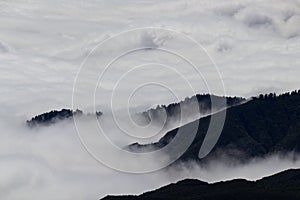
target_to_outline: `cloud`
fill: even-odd
[[[234,165],[225,157],[211,161],[208,166],[202,167],[194,163],[182,163],[168,169],[139,175],[123,173],[108,168],[93,159],[85,150],[81,144],[72,122],[68,121],[61,122],[49,127],[39,127],[34,129],[30,129],[19,119],[14,116],[15,120],[11,120],[9,115],[5,118],[1,115],[1,120],[0,163],[0,198],[6,200],[11,200],[23,198],[38,199],[76,199],[80,200],[85,199],[97,199],[108,194],[139,194],[185,178],[198,178],[204,181],[213,182],[238,178],[245,178],[251,180],[255,180],[267,175],[270,175],[285,169],[299,167],[300,165],[297,155],[291,154],[282,156],[280,155],[274,155],[264,159],[255,159],[251,161],[246,165],[242,165],[238,164]],[[128,162],[136,162],[133,160],[128,160]],[[90,126],[85,129],[89,130]],[[154,158],[152,162],[156,162]]]
[[[203,45],[219,67],[224,81],[226,90],[229,95],[238,95],[247,96],[256,95],[255,90],[267,92],[274,92],[268,88],[278,88],[275,92],[289,91],[299,87],[299,80],[296,75],[298,70],[299,60],[297,55],[299,39],[299,13],[297,1],[291,0],[274,4],[270,1],[233,1],[229,2],[217,1],[210,3],[194,1],[177,2],[157,1],[150,6],[145,2],[141,3],[134,2],[126,3],[103,1],[84,1],[78,0],[73,3],[54,1],[35,2],[30,5],[21,1],[1,2],[2,24],[1,33],[1,91],[7,91],[1,99],[1,103],[11,102],[12,104],[21,98],[32,112],[28,114],[27,109],[19,112],[30,116],[53,108],[70,107],[73,83],[78,69],[81,63],[90,50],[102,41],[122,31],[141,27],[152,26],[170,28],[188,35],[192,37]],[[139,41],[145,45],[150,45],[154,47],[179,44],[177,49],[185,49],[189,51],[189,44],[180,43],[177,38],[173,38],[169,36],[161,37],[152,33],[140,36],[139,40],[133,38],[133,41]],[[165,96],[163,91],[152,94],[154,100],[149,104],[168,103],[172,100]],[[179,66],[169,61],[167,63],[177,69],[184,69],[187,74],[192,74],[191,68]],[[122,60],[130,65],[133,59],[147,62],[137,53],[135,57],[129,61]],[[112,47],[111,52],[124,46],[129,41],[125,41]],[[180,90],[179,95],[186,90],[180,84],[175,82],[174,86]],[[110,73],[117,74],[125,70],[119,66]],[[197,92],[205,92],[202,86],[197,86]],[[200,79],[189,79],[195,85]],[[181,98],[193,95],[190,93],[181,95]],[[257,76],[261,71],[267,71],[263,75]],[[240,87],[236,86],[235,82],[241,82]],[[167,74],[163,74],[166,79],[170,78]],[[271,80],[279,80],[280,84]],[[121,4],[116,8],[115,3]]]
[[[207,166],[200,166],[194,163],[182,163],[175,167],[167,171],[167,173],[170,173],[170,177],[176,177],[173,182],[181,178],[195,178],[211,183],[228,180],[237,179],[241,178],[249,180],[257,180],[263,177],[270,176],[272,175],[290,168],[299,168],[300,163],[299,160],[299,155],[292,153],[286,154],[278,154],[270,155],[265,158],[257,158],[251,160],[245,164],[237,164],[237,162],[225,156],[209,162]],[[177,176],[173,176],[178,170],[182,172]]]
[[[83,60],[96,45],[121,32],[131,29],[151,26],[172,29],[190,36],[203,45],[209,54],[219,67],[225,86],[226,94],[246,97],[266,92],[283,92],[299,88],[299,58],[300,14],[298,1],[294,0],[276,2],[269,0],[263,1],[237,0],[226,2],[220,0],[158,1],[131,1],[85,0],[65,1],[12,0],[0,2],[0,105],[0,199],[7,199],[96,199],[107,194],[138,193],[159,187],[173,180],[190,176],[212,181],[244,176],[247,170],[255,169],[247,178],[254,179],[268,174],[270,166],[279,166],[278,170],[298,166],[298,162],[283,160],[273,157],[268,160],[236,168],[224,168],[230,172],[224,176],[220,175],[223,166],[206,170],[195,167],[192,171],[184,169],[182,173],[169,177],[168,173],[160,172],[154,174],[136,175],[122,174],[107,168],[93,160],[82,146],[72,123],[61,123],[49,128],[29,129],[23,124],[26,120],[37,114],[54,109],[71,108],[73,85],[78,70]],[[201,60],[199,67],[208,76],[204,77],[213,82],[215,78],[212,74],[212,65],[203,52],[199,54],[191,43],[185,43],[182,37],[153,31],[149,31],[125,39],[99,51],[106,60],[131,45],[145,45],[154,48],[148,51],[139,51],[124,57],[112,66],[97,94],[97,110],[110,111],[110,98],[116,82],[128,71],[139,64],[158,62],[172,67],[173,71],[158,65],[151,65],[133,73],[119,85],[118,94],[115,104],[120,105],[120,109],[127,109],[128,97],[140,82],[151,81],[167,85],[171,90],[155,85],[144,87],[135,94],[129,106],[132,110],[141,111],[158,104],[166,104],[180,100],[195,93],[208,92],[205,82],[190,65],[177,56],[154,50],[159,47],[170,48],[182,53],[187,52],[186,58]],[[78,108],[84,110],[93,110],[93,105],[85,102],[90,91],[94,91],[99,73],[104,67],[98,54],[93,59],[97,61],[91,70],[86,72],[79,95],[82,102]],[[129,141],[125,138],[118,139],[119,132],[115,132],[114,139],[121,144]],[[192,91],[184,79],[185,77],[196,91]]]

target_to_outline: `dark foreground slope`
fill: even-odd
[[[145,193],[139,196],[108,196],[102,199],[105,200],[157,200],[161,199],[180,200],[252,200],[300,200],[300,169],[296,170],[288,170],[272,176],[264,178],[258,181],[254,182],[241,179],[211,184],[197,180],[193,180],[187,179],[174,184],[169,185],[153,191]]]
[[[262,95],[243,104],[227,109],[225,124],[221,135],[217,143],[212,151],[203,161],[216,156],[225,155],[237,159],[240,161],[246,161],[250,158],[257,157],[262,157],[269,154],[280,152],[284,153],[293,151],[300,152],[300,90],[278,96],[272,94],[266,95]],[[210,116],[198,120],[199,126],[196,137],[191,145],[183,155],[180,160],[198,160],[198,153],[206,133],[210,120]],[[170,142],[175,136],[178,129],[169,132],[157,143],[146,145],[133,144],[128,148],[136,150],[151,146],[155,148],[161,148]],[[188,137],[190,133],[186,132],[187,136]]]

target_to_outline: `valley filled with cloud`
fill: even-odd
[[[222,96],[237,96],[249,99],[262,93],[282,93],[298,89],[300,85],[300,2],[296,0],[279,1],[269,0],[260,1],[240,0],[225,1],[217,0],[160,1],[156,0],[129,1],[107,0],[76,0],[72,1],[44,0],[5,0],[0,2],[0,172],[0,199],[5,200],[30,199],[54,199],[69,200],[98,199],[109,194],[139,194],[185,178],[197,178],[204,181],[212,182],[242,178],[254,180],[291,168],[300,168],[300,162],[296,153],[270,155],[263,159],[251,159],[246,165],[227,163],[222,160],[212,160],[205,168],[193,162],[184,163],[162,170],[141,174],[123,173],[108,167],[94,159],[83,145],[75,123],[73,119],[61,121],[50,126],[27,127],[26,120],[45,112],[67,108],[81,109],[86,113],[94,113],[94,109],[104,112],[100,122],[108,132],[113,141],[122,148],[136,141],[134,137],[120,136],[122,133],[112,121],[115,115],[122,121],[125,129],[139,131],[130,125],[126,126],[125,114],[128,110],[133,113],[142,112],[154,107],[181,101],[196,94],[211,93]],[[112,64],[99,84],[99,73],[105,69],[104,63],[132,47],[146,46],[142,51],[130,52]],[[199,76],[190,65],[178,55],[156,49],[171,49],[188,54],[188,59],[197,60],[205,77]],[[96,125],[82,119],[81,130],[88,132]],[[199,43],[202,48],[199,53],[196,46],[184,39],[184,34]],[[179,125],[170,127],[159,135],[144,143],[158,141],[168,131]],[[156,126],[152,129],[140,133],[141,138],[151,136],[153,130],[158,131]],[[105,43],[93,52],[96,47],[112,37],[117,37],[110,43]],[[144,165],[133,160],[127,160],[134,165]],[[110,113],[113,105],[118,113]],[[143,85],[144,81],[157,84]],[[216,83],[208,88],[206,83]],[[133,30],[139,30],[131,34],[125,34]],[[104,153],[108,156],[112,153],[108,150]],[[139,31],[146,27],[151,28],[144,31]],[[157,162],[154,157],[150,162]],[[142,67],[135,70],[136,65]],[[120,85],[114,85],[120,80]],[[136,85],[142,85],[140,90]],[[221,78],[222,84],[217,82]],[[76,83],[80,83],[76,90]]]

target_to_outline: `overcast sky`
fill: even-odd
[[[266,165],[254,162],[250,168],[242,167],[226,176],[221,176],[222,172],[221,167],[209,173],[197,168],[194,171],[172,177],[164,173],[136,176],[121,174],[101,166],[87,154],[80,142],[73,123],[59,124],[53,127],[30,130],[24,126],[24,121],[34,115],[54,109],[71,108],[74,82],[80,68],[79,85],[75,90],[75,107],[85,110],[91,110],[93,103],[92,93],[95,92],[95,105],[105,112],[112,105],[120,109],[127,107],[143,110],[157,104],[165,104],[183,99],[196,93],[211,93],[248,97],[268,92],[284,92],[300,88],[300,0],[277,1],[273,0],[200,0],[177,1],[171,0],[141,0],[137,1],[123,0],[61,0],[1,0],[0,5],[0,142],[0,199],[73,199],[97,199],[101,196],[111,193],[136,193],[155,188],[181,177],[197,177],[209,181],[225,180],[235,177],[245,177],[245,172],[253,168],[253,173],[247,173],[249,179],[255,179],[270,173],[269,168],[275,166],[274,172],[293,166],[299,166],[299,163],[281,162],[277,157],[269,158]],[[97,82],[107,63],[117,56],[138,47],[149,47],[125,55],[111,64],[101,80]],[[193,61],[204,76],[199,75],[185,59]],[[145,27],[155,27],[160,29],[141,29]],[[194,44],[193,40],[199,43],[200,47]],[[112,98],[112,91],[117,91]],[[134,28],[139,30],[131,32]]]

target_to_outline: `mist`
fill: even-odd
[[[200,43],[218,66],[223,86],[221,94],[248,98],[262,93],[291,91],[299,88],[300,82],[299,76],[300,6],[297,0],[278,1],[268,0],[263,1],[243,0],[224,1],[220,0],[157,1],[130,1],[84,0],[67,1],[12,0],[0,2],[0,190],[0,200],[36,199],[76,200],[97,199],[109,194],[139,194],[185,178],[197,178],[204,181],[213,182],[239,178],[254,180],[290,168],[300,168],[299,156],[292,153],[285,155],[271,155],[263,159],[256,159],[244,164],[240,164],[222,157],[211,160],[207,167],[201,166],[194,162],[180,163],[169,168],[142,174],[135,174],[120,172],[109,167],[95,159],[83,144],[81,136],[86,136],[90,139],[92,147],[100,147],[100,152],[117,163],[118,157],[106,147],[106,140],[98,139],[99,123],[106,134],[102,139],[108,139],[122,151],[129,144],[137,142],[145,144],[158,141],[167,131],[205,115],[201,115],[188,105],[184,110],[183,121],[176,119],[170,119],[168,126],[163,126],[166,119],[165,112],[160,113],[158,123],[153,123],[148,127],[149,121],[141,118],[128,118],[127,112],[138,113],[163,104],[167,105],[199,93],[210,93],[204,78],[199,76],[192,67],[174,55],[167,54],[155,49],[172,47],[180,52],[187,52],[190,59],[200,58],[200,68],[214,84],[214,76],[210,77],[212,64],[204,53],[195,52],[190,43],[184,43],[172,34],[150,31],[124,38],[102,49],[90,58],[95,60],[100,55],[107,59],[132,45],[148,46],[145,50],[128,55],[113,64],[100,86],[92,82],[98,79],[99,73],[105,67],[97,59],[81,80],[82,86],[77,94],[75,109],[81,109],[86,113],[96,110],[103,111],[104,115],[99,120],[88,118],[61,121],[50,126],[27,127],[26,121],[39,114],[52,110],[73,107],[74,83],[81,65],[93,48],[102,42],[124,31],[146,27],[168,28],[193,38]],[[146,168],[148,163],[159,167],[158,161],[165,159],[163,154],[157,157],[151,157],[144,163],[131,158],[119,164],[121,168],[129,164],[134,168]],[[118,88],[118,94],[114,97],[117,113],[112,113],[110,97],[113,95],[115,83],[134,67],[145,63],[149,65],[125,78]],[[148,85],[139,90],[142,81],[160,83],[164,84]],[[95,99],[89,98],[90,92],[95,95]],[[171,70],[162,64],[173,66]],[[116,125],[114,115],[120,123]],[[78,133],[76,124],[81,127]],[[124,130],[131,134],[124,134]]]
[[[204,167],[192,162],[184,163],[179,163],[168,168],[149,173],[139,174],[123,173],[107,167],[92,157],[85,149],[81,143],[75,128],[74,120],[65,120],[54,124],[50,126],[39,126],[34,128],[30,128],[26,125],[23,117],[2,113],[0,122],[1,130],[0,152],[1,150],[0,163],[1,172],[0,177],[0,195],[1,199],[10,200],[23,198],[28,199],[62,199],[66,200],[71,199],[98,199],[109,194],[139,194],[185,178],[196,178],[210,183],[238,178],[245,178],[249,180],[256,180],[286,169],[300,167],[300,162],[297,155],[291,153],[284,156],[280,155],[273,155],[263,159],[254,159],[245,164],[238,164],[223,156],[211,161]],[[91,128],[88,122],[86,130]],[[114,137],[115,142],[119,138],[123,137]],[[119,144],[125,144],[123,139]],[[157,157],[150,162],[156,162]],[[137,162],[133,159],[127,162]],[[138,163],[140,166],[144,163]],[[105,119],[100,122],[104,123]]]

